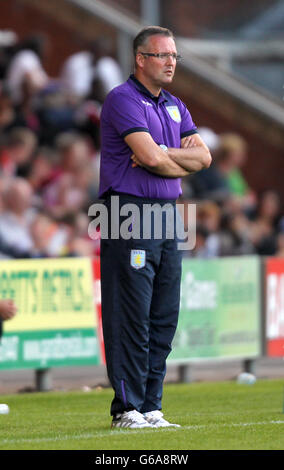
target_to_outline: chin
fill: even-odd
[[[161,80],[162,86],[169,84],[171,84],[173,80],[173,76],[169,76],[171,77],[166,77],[162,82]]]

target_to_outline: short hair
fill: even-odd
[[[57,137],[55,141],[55,146],[57,150],[58,151],[63,153],[70,150],[75,143],[83,141],[87,141],[86,140],[82,134],[76,131],[66,131],[61,133],[57,136]]]
[[[220,146],[224,149],[224,151],[228,153],[234,151],[245,150],[243,151],[247,150],[247,143],[245,139],[240,135],[236,133],[230,132],[226,133],[223,133],[219,135],[220,142]]]
[[[156,35],[160,35],[173,38],[174,40],[174,36],[171,30],[158,26],[150,26],[142,29],[134,39],[133,42],[133,48],[134,58],[135,58],[138,51],[138,47],[145,44],[147,40],[150,36]]]
[[[225,133],[219,135],[219,144],[216,151],[216,160],[220,161],[226,161],[229,159],[232,152],[246,152],[248,148],[247,142],[245,140],[241,135],[234,133],[229,132]]]
[[[22,127],[14,127],[16,128],[12,128],[12,129],[7,137],[7,141],[8,147],[15,147],[19,146],[24,145],[30,146],[31,148],[35,148],[37,144],[37,138],[34,132],[29,129],[30,128]]]

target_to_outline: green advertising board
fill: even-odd
[[[258,356],[261,350],[261,339],[260,320],[261,310],[260,275],[260,260],[256,257],[251,256],[219,258],[209,260],[183,259],[183,267],[181,289],[180,316],[176,333],[173,343],[173,349],[169,357],[169,361],[191,361],[203,359],[242,358],[250,358]]]
[[[42,368],[71,365],[88,365],[100,363],[100,357],[97,333],[97,320],[94,301],[92,266],[90,260],[86,258],[63,258],[59,259],[14,260],[2,261],[0,276],[0,298],[13,298],[18,308],[18,312],[15,318],[4,323],[4,333],[0,346],[0,369],[7,369]]]

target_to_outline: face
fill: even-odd
[[[280,210],[280,202],[279,197],[276,192],[271,191],[267,191],[264,195],[262,200],[261,203],[261,212],[263,216],[270,217],[276,217],[278,214]]]
[[[140,72],[147,84],[150,84],[155,87],[162,87],[171,83],[174,76],[176,65],[176,60],[171,57],[165,59],[161,59],[156,57],[143,56],[139,52],[162,53],[177,53],[177,52],[174,40],[170,37],[159,35],[149,36],[147,43],[140,47],[137,56],[137,62],[140,68]]]

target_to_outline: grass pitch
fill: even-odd
[[[109,404],[114,394],[111,389],[94,390],[90,392],[55,392],[9,395],[0,395],[0,403],[7,403],[10,408],[10,415],[0,415],[0,450],[7,450],[144,450],[223,450],[227,449],[236,450],[284,450],[283,380],[259,380],[253,385],[240,385],[234,382],[202,383],[166,385],[164,389],[163,410],[166,418],[183,426],[179,428],[146,429],[142,430],[118,429],[110,430]]]

